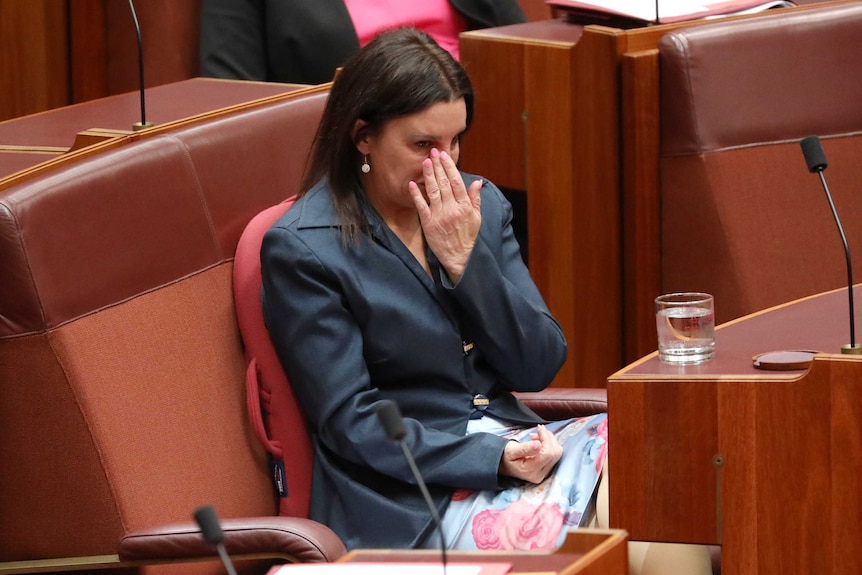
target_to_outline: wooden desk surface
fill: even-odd
[[[716,357],[699,365],[679,366],[659,361],[656,352],[610,376],[609,381],[624,381],[632,379],[666,380],[712,380],[726,377],[779,380],[796,379],[802,374],[802,370],[782,372],[761,370],[754,367],[752,361],[754,355],[770,351],[791,350],[807,350],[828,353],[841,353],[841,347],[849,342],[849,318],[847,289],[843,288],[826,294],[821,294],[765,310],[718,326],[716,330]],[[854,299],[862,298],[862,285],[854,287]]]
[[[555,552],[506,551],[502,550],[474,551],[448,551],[447,558],[448,562],[477,563],[502,562],[512,564],[512,574],[589,575],[626,575],[628,571],[627,536],[623,530],[571,529],[562,546]],[[440,557],[439,552],[432,550],[353,550],[338,562],[437,562]]]
[[[141,121],[139,92],[135,91],[0,122],[0,179],[59,155],[72,146],[78,133],[95,128],[131,132],[133,124]],[[148,122],[160,125],[226,107],[297,90],[301,85],[195,78],[146,89],[145,93]]]

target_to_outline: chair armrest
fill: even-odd
[[[603,388],[548,388],[539,392],[514,392],[516,397],[542,417],[548,420],[558,420],[591,415],[607,412],[607,390]]]
[[[224,546],[227,553],[233,557],[248,555],[283,558],[291,562],[332,562],[347,552],[343,543],[333,531],[323,524],[304,518],[272,516],[221,520],[221,525],[225,535]],[[218,550],[204,541],[199,528],[194,522],[168,525],[128,533],[120,541],[118,555],[122,561],[182,561],[218,557]]]

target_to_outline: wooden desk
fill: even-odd
[[[95,129],[102,133],[91,142],[130,135],[133,125],[141,120],[139,91],[118,95],[0,122],[0,179],[63,155],[74,146],[78,134]],[[150,88],[145,91],[148,121],[160,126],[191,117],[264,98],[289,93],[305,87],[300,85],[197,78]]]
[[[464,141],[461,161],[463,169],[485,176],[499,185],[527,191],[529,265],[531,274],[569,341],[569,359],[553,385],[591,387],[604,385],[607,375],[656,348],[652,306],[661,289],[658,166],[659,151],[657,42],[667,31],[714,22],[703,20],[624,30],[595,25],[581,26],[556,19],[462,33],[461,58],[473,81],[476,99],[475,121]],[[813,4],[786,10],[804,10],[819,7]],[[757,14],[735,19],[761,17]]]
[[[857,544],[862,531],[862,493],[858,484],[862,469],[862,357],[836,354],[848,337],[846,290],[837,290],[727,323],[716,330],[716,357],[702,365],[683,367],[661,363],[654,353],[611,376],[608,381],[610,437],[613,452],[610,477],[610,520],[612,526],[627,529],[632,539],[721,544],[723,574],[853,574],[862,572],[862,548]],[[752,366],[752,357],[761,352],[785,349],[808,349],[830,352],[816,356],[809,371],[760,371]]]
[[[463,552],[447,552],[447,560],[452,563],[459,562],[503,562],[512,564],[512,575],[529,573],[535,575],[540,572],[544,575],[624,575],[628,573],[627,539],[625,532],[618,530],[577,529],[571,531],[560,549],[553,553],[489,551]],[[339,562],[439,562],[439,552],[430,550],[416,551],[390,550],[355,550],[344,556]]]

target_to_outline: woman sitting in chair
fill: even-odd
[[[405,415],[406,441],[441,516],[446,544],[450,549],[554,549],[562,543],[567,529],[593,522],[607,444],[607,414],[553,422],[544,420],[514,398],[511,391],[537,391],[547,387],[566,358],[566,341],[527,272],[510,224],[511,207],[494,184],[457,170],[461,139],[474,114],[472,88],[465,70],[426,33],[400,28],[377,37],[349,60],[333,85],[300,195],[295,205],[265,235],[262,251],[263,299],[266,322],[278,354],[310,424],[315,448],[311,517],[330,526],[349,547],[437,547],[439,536],[400,447],[389,440],[375,413],[382,400],[393,400]],[[705,552],[696,554],[709,572],[709,558]],[[606,502],[600,497],[598,515],[606,514]],[[684,564],[680,573],[698,573]]]

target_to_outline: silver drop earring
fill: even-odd
[[[363,163],[361,167],[361,171],[365,174],[367,174],[371,171],[371,167],[368,161],[367,155],[365,155],[363,159]]]

